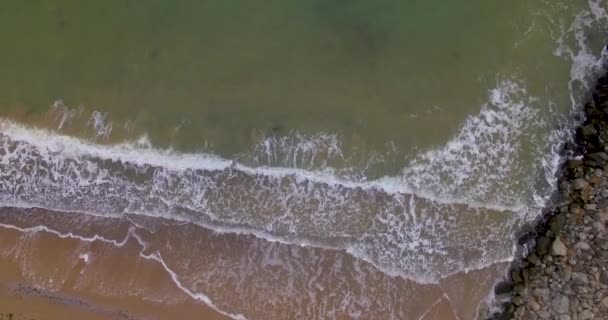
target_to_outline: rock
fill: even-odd
[[[588,124],[588,125],[581,128],[581,133],[584,137],[588,137],[592,136],[597,135],[597,131],[594,126],[593,124]]]
[[[585,320],[594,319],[595,315],[589,309],[585,309],[579,316],[579,319],[581,320]]]
[[[607,163],[608,159],[608,154],[607,154],[603,152],[597,152],[595,153],[589,154],[586,156],[598,164],[603,167]]]
[[[532,295],[538,298],[546,301],[549,298],[550,292],[548,289],[540,288],[533,289],[532,294]]]
[[[495,293],[497,296],[504,295],[511,295],[513,288],[511,284],[507,282],[501,282],[497,284],[494,289]]]
[[[517,305],[515,306],[520,306],[524,303],[523,299],[519,296],[515,296],[517,297],[514,297],[512,301],[513,301],[513,304]]]
[[[584,207],[585,210],[593,211],[597,209],[597,205],[595,204],[585,204]]]
[[[604,233],[606,232],[606,228],[604,224],[596,221],[592,225],[592,227],[595,233],[598,234]]]
[[[528,302],[533,311],[538,311],[542,308],[541,307],[536,301],[532,300],[531,300]]]
[[[603,209],[608,208],[608,199],[602,199],[597,204],[597,209]],[[607,198],[607,197],[602,194],[602,196],[603,198]],[[608,188],[607,190],[604,191],[608,191]]]
[[[557,256],[566,256],[567,254],[567,249],[566,247],[560,239],[561,238],[557,237],[556,238],[553,242],[551,247],[551,251],[552,255]]]
[[[572,274],[572,281],[576,284],[580,286],[584,286],[588,284],[589,282],[588,278],[586,274],[582,272],[575,272],[573,273]]]
[[[571,317],[568,315],[560,315],[559,320],[571,320]]]
[[[604,298],[601,301],[601,305],[602,305],[604,309],[608,309],[608,296]]]
[[[594,214],[595,220],[599,222],[604,223],[608,222],[608,210],[606,209],[598,211],[595,213]]]
[[[527,268],[523,268],[525,269],[522,269],[521,274],[523,281],[524,285],[526,285],[526,287],[529,283],[529,270]]]
[[[575,179],[572,183],[573,188],[576,190],[580,190],[588,186],[589,186],[589,184],[585,179],[579,178],[577,179]]]
[[[553,310],[560,314],[567,314],[569,310],[569,298],[563,295],[557,295],[551,302],[551,306]]]
[[[566,283],[571,280],[572,273],[570,270],[566,269],[563,269],[559,271],[558,274],[561,280],[565,283]]]
[[[523,280],[520,275],[520,272],[515,270],[514,269],[511,273],[511,278],[514,284],[515,283],[519,283],[523,281]]]
[[[536,266],[542,265],[541,264],[541,262],[537,255],[534,252],[527,257],[528,261]]]
[[[566,224],[567,218],[565,214],[555,214],[549,221],[549,227],[553,233],[553,234],[557,235],[562,229]]]
[[[603,269],[600,273],[599,278],[599,282],[605,285],[608,285],[608,271],[604,270]]]
[[[555,235],[559,234],[559,232],[567,222],[567,218],[565,214],[557,214],[550,218],[549,225],[550,229]]]
[[[548,312],[544,310],[540,310],[542,311],[537,312],[538,316],[542,319],[549,319],[551,318],[551,314]]]
[[[568,160],[566,165],[567,165],[568,168],[573,169],[580,167],[583,163],[583,161],[579,159],[572,159]]]
[[[540,256],[544,256],[545,255],[549,252],[549,248],[551,244],[551,240],[546,237],[542,236],[538,238],[536,245],[536,251]]]
[[[589,244],[587,242],[583,241],[580,241],[574,246],[578,249],[583,251],[590,250],[591,248]]]
[[[517,283],[517,284],[513,286],[513,291],[517,294],[523,295],[521,294],[523,294],[526,288],[525,287],[522,283]]]

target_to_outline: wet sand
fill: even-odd
[[[166,268],[175,273],[178,283],[194,293],[207,294],[219,310],[235,315],[242,314],[248,319],[323,319],[326,314],[338,319],[417,319],[426,320],[475,319],[481,301],[488,295],[495,280],[505,267],[502,263],[484,269],[451,276],[436,284],[422,284],[384,274],[368,264],[339,251],[302,247],[269,242],[250,236],[215,233],[191,224],[181,225],[167,220],[136,217],[120,218],[105,218],[32,209],[0,209],[0,268],[1,297],[0,313],[12,313],[18,319],[222,319],[228,318],[179,289]]]

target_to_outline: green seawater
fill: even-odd
[[[119,0],[97,1],[6,1],[0,4],[0,116],[19,114],[19,121],[40,118],[54,101],[61,100],[70,108],[81,106],[89,113],[95,110],[106,114],[116,134],[126,127],[132,138],[146,132],[155,146],[190,152],[207,151],[228,158],[244,158],[265,137],[282,137],[297,133],[312,137],[321,133],[339,137],[344,163],[333,162],[336,167],[363,164],[373,155],[393,155],[376,169],[376,175],[397,172],[408,159],[423,151],[442,146],[460,131],[467,117],[477,115],[490,98],[488,93],[503,81],[517,81],[535,101],[530,107],[540,111],[539,119],[553,123],[546,127],[529,129],[545,135],[554,123],[554,114],[563,115],[571,109],[569,87],[571,60],[553,54],[561,31],[569,27],[576,14],[587,7],[586,1],[461,1],[345,0],[217,1]],[[601,44],[601,37],[589,44],[597,50]],[[85,136],[91,132],[65,132]],[[566,37],[566,44],[573,44],[575,39]]]

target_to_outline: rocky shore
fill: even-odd
[[[564,146],[569,159],[564,163],[558,183],[559,190],[558,203],[545,216],[535,229],[520,239],[520,244],[529,251],[528,256],[512,265],[509,280],[498,285],[495,289],[498,301],[505,301],[501,314],[495,314],[490,318],[495,320],[512,319],[548,319],[571,320],[608,319],[608,74],[598,80],[590,103],[584,106],[585,119],[577,129],[574,141]]]

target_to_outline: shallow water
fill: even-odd
[[[273,282],[255,271],[266,264],[247,255],[225,262],[235,269],[220,290],[196,285],[215,273],[208,268],[177,270],[174,277],[188,279],[180,288],[195,295],[203,294],[224,312],[252,319],[276,318],[280,313],[289,318],[374,318],[417,319],[424,316],[408,308],[396,310],[393,293],[414,294],[418,287],[361,289],[370,285],[348,276],[362,264],[377,276],[433,286],[455,275],[501,266],[514,256],[514,235],[522,223],[534,219],[553,191],[560,143],[568,139],[571,116],[600,66],[600,49],[607,39],[608,16],[604,2],[518,1],[507,3],[472,2],[435,4],[418,1],[273,1],[255,5],[241,1],[149,1],[144,4],[125,0],[97,2],[61,1],[57,3],[10,1],[0,4],[0,34],[8,45],[0,53],[0,203],[4,206],[47,209],[56,212],[72,212],[121,219],[126,215],[171,220],[192,226],[184,240],[154,233],[139,245],[169,238],[171,261],[189,261],[214,250],[195,239],[213,230],[225,233],[223,251],[240,254],[242,248],[262,256],[272,250],[288,281],[265,292],[261,283]],[[315,289],[327,293],[317,274],[328,274],[349,284],[339,290],[343,304],[319,305],[321,299],[308,299]],[[300,302],[289,311],[253,303],[240,309],[228,301],[246,296],[252,301],[288,296]],[[292,254],[328,259],[335,265],[306,265],[307,273],[289,267]],[[373,303],[344,307],[356,293],[360,299],[375,299]],[[474,311],[490,290],[485,285],[470,306]],[[192,248],[178,250],[174,241],[190,241]],[[424,300],[442,306],[441,294]],[[292,281],[301,281],[308,286],[293,286]],[[334,266],[344,258],[348,266]],[[241,287],[256,284],[260,289]]]

